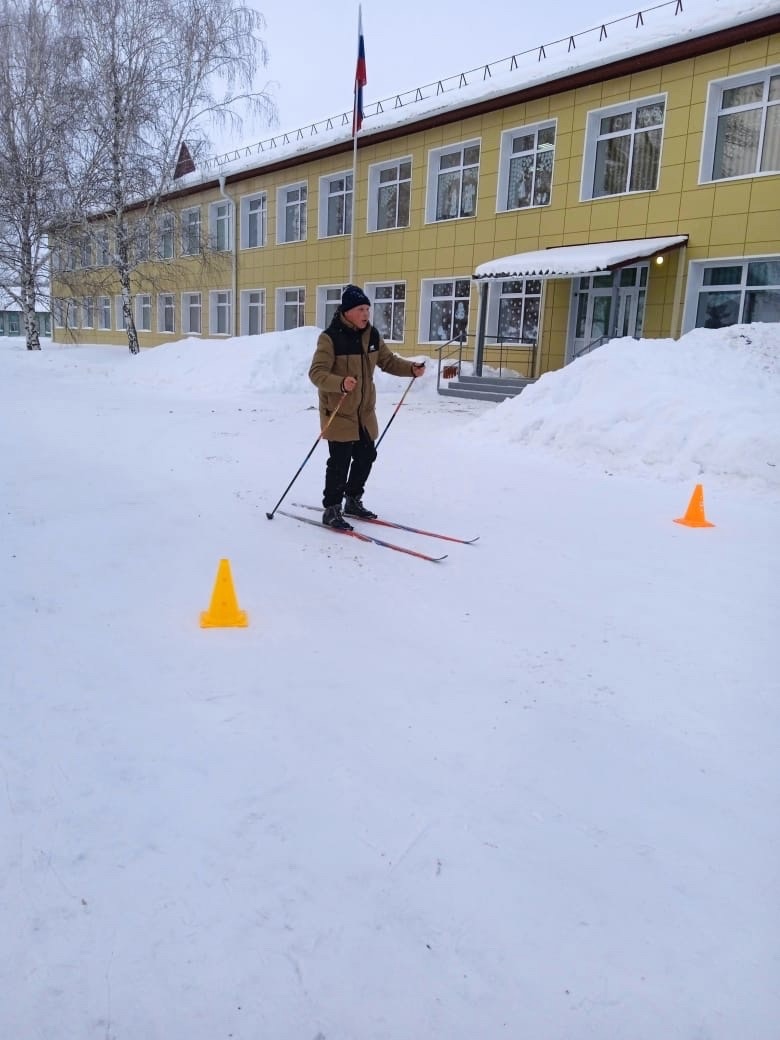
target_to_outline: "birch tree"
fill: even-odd
[[[46,225],[53,211],[61,205],[65,157],[64,148],[78,108],[78,86],[73,77],[73,40],[61,27],[56,8],[42,0],[0,0],[0,26],[3,30],[0,51],[0,285],[21,308],[28,351],[41,349],[36,313],[38,298],[43,294],[48,308],[48,251],[46,247]]]
[[[260,36],[265,24],[262,14],[234,0],[59,0],[71,23],[79,28],[80,46],[79,71],[87,99],[79,141],[80,167],[84,172],[89,208],[83,212],[82,229],[96,226],[90,215],[101,213],[110,227],[112,243],[110,260],[121,289],[123,315],[131,354],[140,352],[133,310],[134,272],[143,253],[134,248],[135,228],[154,227],[163,195],[171,187],[174,168],[183,142],[195,158],[208,147],[208,124],[221,120],[240,125],[240,110],[271,119],[275,110],[267,91],[254,89],[255,76],[267,62],[266,46]]]

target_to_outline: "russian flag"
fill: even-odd
[[[362,6],[359,4],[358,35],[358,52],[355,78],[353,120],[353,137],[361,129],[364,115],[363,106],[363,88],[367,82],[365,47],[362,25]]]

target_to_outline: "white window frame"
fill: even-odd
[[[98,329],[101,331],[109,331],[112,329],[111,318],[111,300],[110,296],[104,295],[98,297],[97,303],[98,311]]]
[[[495,343],[510,343],[517,346],[529,346],[537,344],[540,336],[545,284],[543,279],[530,277],[489,279],[489,287],[485,328],[488,338],[488,345]],[[501,334],[499,324],[501,305],[503,300],[517,300],[521,314],[521,328],[526,327],[526,321],[533,321],[533,312],[536,311],[536,339],[524,339],[521,335],[517,340]]]
[[[140,293],[135,295],[135,322],[137,331],[152,332],[152,297],[150,293]]]
[[[285,185],[277,189],[277,244],[289,244],[307,241],[308,225],[308,181],[300,181]],[[298,237],[288,239],[286,218],[288,209],[298,209],[299,219]],[[290,201],[289,195],[298,192],[298,198]]]
[[[136,262],[140,263],[150,260],[150,255],[151,241],[150,230],[148,222],[145,218],[141,218],[133,224],[131,232],[132,238],[133,255]]]
[[[180,226],[181,240],[181,257],[196,256],[200,253],[201,243],[201,210],[198,206],[182,209]],[[193,237],[197,247],[192,249]]]
[[[289,286],[277,288],[276,293],[276,317],[275,323],[277,331],[285,331],[304,326],[305,320],[306,291],[304,286]],[[297,324],[288,326],[285,325],[285,313],[293,308],[297,310]],[[297,301],[287,298],[287,294],[297,294]]]
[[[176,225],[175,214],[169,211],[159,214],[157,231],[158,235],[158,258],[164,260],[175,258],[175,231]]]
[[[405,157],[371,165],[368,172],[368,220],[367,224],[369,232],[382,232],[407,228],[410,226],[411,212],[412,156]],[[391,186],[396,186],[396,223],[388,227],[379,228],[379,194],[382,189]],[[399,220],[400,199],[402,192],[407,195],[407,222],[402,224]],[[395,172],[395,178],[382,181],[383,175]],[[401,169],[408,164],[408,175]]]
[[[232,239],[233,207],[229,200],[219,199],[209,204],[208,210],[209,230],[209,241],[212,249],[221,252],[226,252],[232,250]]]
[[[86,329],[94,329],[94,297],[90,296],[85,296],[82,300],[81,314],[82,318],[82,327]]]
[[[209,333],[213,336],[232,336],[232,291],[224,290],[210,290],[209,295]]]
[[[699,183],[719,183],[724,181],[775,175],[780,171],[780,161],[777,167],[764,170],[760,169],[763,149],[766,138],[768,112],[777,109],[780,120],[780,97],[769,101],[770,80],[780,76],[780,64],[709,82],[705,114]],[[714,169],[716,154],[719,120],[723,114],[753,111],[758,109],[762,110],[761,125],[759,129],[759,139],[756,146],[756,160],[752,171],[716,177]],[[759,82],[764,82],[764,96],[762,100],[748,103],[722,111],[723,95],[728,91]]]
[[[463,329],[464,336],[468,335],[468,328],[471,316],[471,275],[461,275],[459,276],[446,276],[439,278],[424,279],[421,284],[419,334],[418,339],[420,343],[440,343],[449,341],[457,335],[455,331],[456,325],[462,323],[462,316],[457,315],[458,304],[466,300],[468,307],[465,325]],[[449,333],[443,337],[431,338],[430,333],[432,307],[435,300],[451,300],[453,304],[453,310]],[[451,282],[452,292],[450,296],[438,294],[434,297],[434,288]],[[468,295],[461,295],[456,292],[459,282],[466,282],[469,287]]]
[[[319,180],[319,205],[318,238],[325,238],[343,237],[351,234],[352,224],[354,217],[353,175],[351,169],[323,176]],[[329,232],[329,222],[331,203],[339,199],[343,199],[343,209],[341,215],[342,230]]]
[[[81,268],[87,269],[94,266],[93,247],[93,241],[90,232],[85,232],[81,239],[81,249],[80,264]]]
[[[176,322],[175,318],[176,304],[176,298],[174,293],[159,293],[157,299],[157,331],[162,334],[174,334],[176,330]],[[171,323],[171,329],[165,328],[166,320],[166,312],[170,315]]]
[[[203,324],[202,317],[202,297],[199,291],[183,292],[181,295],[181,326],[183,334],[190,336],[198,336],[202,335]],[[197,320],[193,323],[192,319],[196,314]],[[197,324],[197,328],[194,328],[192,324]]]
[[[747,281],[749,264],[767,262],[780,264],[780,254],[767,254],[724,258],[701,261],[692,261],[689,265],[683,325],[682,332],[687,332],[697,327],[696,322],[700,295],[704,292],[715,293],[719,291],[723,293],[739,294],[739,312],[737,316],[737,323],[744,323],[745,298],[749,291],[760,291],[760,286],[748,286]],[[714,268],[728,268],[737,267],[742,268],[739,282],[717,284],[710,286],[704,286],[704,272]],[[774,282],[771,288],[775,288]]]
[[[343,293],[344,285],[332,285],[316,286],[315,324],[322,329],[327,328],[341,303],[341,297]]]
[[[406,282],[401,280],[396,282],[387,282],[367,283],[364,290],[372,302],[372,322],[379,330],[386,343],[402,344],[405,340],[406,321],[408,297]],[[377,313],[378,308],[389,306],[390,314],[389,327],[390,333],[386,334],[380,325]],[[394,338],[393,333],[397,323],[396,318],[396,313],[402,313],[402,334],[400,338]],[[377,299],[377,290],[390,291],[390,296]]]
[[[124,315],[123,306],[123,298],[121,294],[117,294],[114,299],[115,307],[115,327],[117,331],[126,331],[128,326]]]
[[[240,294],[240,335],[263,335],[266,330],[266,292],[264,288],[256,288],[258,289],[242,290]],[[258,318],[256,330],[250,332],[251,318],[254,313]]]
[[[481,157],[481,139],[476,138],[431,150],[428,154],[428,170],[426,200],[426,223],[440,223],[452,220],[471,219],[476,218],[479,188],[479,176]],[[439,209],[439,179],[455,173],[459,174],[456,203],[457,212],[446,216],[437,216]],[[459,163],[446,168],[441,168],[441,159],[450,156],[457,159],[459,154]],[[476,169],[476,183],[463,186],[468,170]],[[477,148],[479,152],[476,162],[467,160],[466,150]],[[472,211],[463,213],[465,197],[472,199]]]
[[[662,157],[668,97],[666,92],[634,100],[630,100],[590,111],[586,118],[586,129],[581,184],[580,201],[594,201],[657,191],[662,167]],[[623,138],[630,137],[630,152],[626,173],[625,191],[595,193],[596,166],[599,142]],[[661,139],[656,170],[655,184],[651,187],[631,188],[635,140],[640,133],[648,133],[659,129]],[[661,123],[644,128],[635,126],[637,110],[663,104],[664,113]],[[601,133],[602,120],[618,117],[622,115],[631,115],[631,126],[625,129]]]
[[[111,262],[110,235],[110,231],[108,227],[103,227],[97,233],[97,251],[96,266],[109,266]]]
[[[241,244],[244,249],[264,248],[267,244],[268,214],[267,192],[263,191],[244,196],[240,200]],[[253,222],[257,225],[255,232],[256,242],[250,242]]]
[[[514,212],[551,205],[554,170],[555,144],[557,137],[557,118],[515,128],[502,132],[500,141],[499,165],[496,206],[497,212]],[[512,162],[523,155],[534,155],[534,162],[530,194],[532,201],[526,205],[509,205],[508,194],[511,179],[510,174]],[[538,190],[538,168],[539,156],[552,152],[552,168],[550,172],[550,185],[547,201],[533,202]],[[515,141],[532,136],[534,140],[534,148],[521,152],[513,151]],[[553,130],[553,143],[549,145],[545,143],[539,144],[540,134]]]

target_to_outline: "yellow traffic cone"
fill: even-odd
[[[222,627],[248,627],[248,616],[246,612],[239,609],[231,573],[230,564],[227,559],[222,559],[219,564],[217,575],[209,609],[200,615],[200,624],[201,628]]]
[[[680,518],[675,519],[674,522],[686,526],[698,528],[706,528],[715,526],[706,519],[704,510],[703,493],[703,488],[701,484],[697,484],[691,497],[688,507],[684,516]]]

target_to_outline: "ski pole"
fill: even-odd
[[[346,392],[342,392],[341,397],[335,409],[331,414],[311,448],[277,503],[270,512],[266,512],[266,515],[269,520],[273,519],[275,513],[288,493],[321,440],[338,411],[346,396]]]
[[[376,443],[374,448],[378,448],[382,440],[398,412],[404,401],[406,396],[411,388],[417,377],[413,376],[406,388],[394,411]]]

